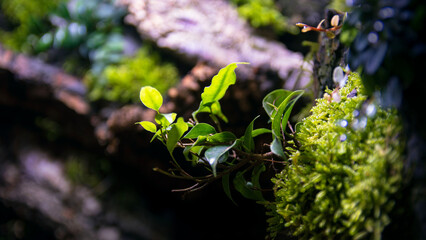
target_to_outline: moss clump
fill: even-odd
[[[238,12],[240,16],[248,21],[252,26],[256,28],[267,27],[271,27],[277,32],[287,31],[291,33],[297,33],[298,29],[291,25],[286,17],[282,15],[280,11],[276,8],[274,0],[231,0],[237,7]]]
[[[401,155],[403,147],[398,139],[401,128],[399,120],[395,111],[381,109],[372,103],[367,101],[359,76],[355,74],[351,74],[346,86],[339,91],[341,100],[336,102],[337,97],[317,99],[317,104],[312,110],[312,115],[303,120],[297,127],[296,139],[300,144],[300,149],[292,149],[290,162],[273,180],[275,187],[276,205],[271,213],[270,230],[272,237],[276,236],[278,231],[284,229],[285,233],[303,239],[380,239],[382,230],[390,221],[388,213],[392,210],[395,200],[395,194],[401,185],[403,164]],[[357,89],[357,96],[351,98],[347,96],[353,89]]]
[[[153,86],[161,92],[164,93],[171,87],[175,85],[179,79],[178,71],[176,67],[169,63],[161,62],[160,55],[153,52],[147,47],[142,47],[134,57],[124,58],[118,65],[110,65],[106,67],[101,75],[99,76],[92,74],[87,75],[86,82],[90,90],[89,96],[92,100],[105,99],[111,101],[119,101],[124,103],[133,102],[138,102],[140,87],[146,85]]]

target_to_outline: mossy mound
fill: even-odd
[[[166,63],[162,61],[159,54],[153,51],[148,47],[142,47],[136,54],[134,57],[124,58],[118,65],[110,65],[106,67],[101,75],[97,76],[93,74],[88,74],[85,79],[87,85],[90,90],[89,96],[91,100],[105,99],[109,101],[118,101],[124,103],[135,102],[139,102],[139,93],[141,86],[148,85],[153,86],[159,90],[163,95],[170,88],[174,86],[179,80],[179,76],[178,69],[170,63]]]
[[[270,213],[272,216],[269,220],[271,236],[276,237],[278,232],[284,230],[286,235],[295,236],[300,239],[380,239],[382,230],[390,223],[389,214],[395,203],[395,196],[401,185],[403,164],[402,155],[403,147],[400,140],[401,124],[395,111],[381,109],[365,96],[361,81],[357,74],[351,74],[345,87],[333,93],[329,91],[323,98],[317,100],[317,104],[312,110],[312,114],[301,122],[297,127],[296,138],[301,147],[292,151],[289,163],[273,180],[275,187],[276,204]]]

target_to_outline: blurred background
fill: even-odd
[[[143,107],[139,100],[139,91],[142,86],[150,85],[161,91],[166,100],[162,112],[175,112],[187,120],[198,106],[201,92],[218,70],[232,62],[247,62],[251,64],[237,68],[237,83],[227,94],[222,103],[224,113],[229,119],[229,124],[224,127],[242,136],[246,125],[256,116],[264,113],[260,101],[269,91],[279,88],[308,90],[295,118],[302,118],[304,106],[310,104],[318,92],[311,80],[312,66],[310,53],[318,36],[316,32],[300,35],[295,23],[302,22],[315,26],[323,19],[327,8],[345,8],[344,1],[310,0],[291,1],[287,0],[164,0],[158,1],[136,0],[0,0],[0,240],[19,239],[233,239],[263,239],[266,234],[266,219],[264,206],[234,195],[237,206],[224,195],[220,181],[194,193],[186,194],[170,191],[188,187],[191,183],[170,178],[153,171],[154,167],[169,168],[170,157],[162,144],[155,141],[150,143],[152,135],[133,123],[144,120],[153,120],[154,113]],[[263,115],[258,122],[267,126],[267,118]],[[271,186],[267,176],[263,181],[266,187]]]

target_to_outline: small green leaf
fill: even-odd
[[[266,112],[270,118],[274,118],[273,117],[278,109],[278,106],[293,92],[286,90],[282,89],[278,89],[271,92],[265,96],[262,102],[263,107]]]
[[[155,121],[159,124],[164,128],[168,127],[171,124],[175,121],[177,115],[176,113],[172,113],[164,114],[158,113],[155,117]]]
[[[227,143],[235,141],[237,139],[235,135],[231,132],[226,131],[224,132],[218,133],[208,137],[207,140],[210,143],[218,144],[221,143]]]
[[[233,199],[231,194],[229,182],[230,180],[230,174],[227,174],[222,177],[222,185],[225,193],[228,198],[236,205],[237,205],[235,201]]]
[[[260,195],[262,200],[264,200],[262,194],[260,190],[261,188],[259,180],[260,178],[260,174],[265,171],[266,171],[266,168],[264,164],[259,164],[253,168],[251,180],[253,184],[254,188]]]
[[[162,130],[161,129],[157,131],[153,136],[150,141],[151,142],[155,139],[157,138],[161,141],[163,142],[162,135],[161,137],[161,132]]]
[[[140,121],[142,122],[138,122],[135,124],[140,124],[144,129],[153,133],[156,133],[157,129],[156,125],[154,123],[147,121]]]
[[[226,160],[228,156],[228,151],[232,148],[234,144],[230,145],[226,145],[214,146],[206,150],[206,152],[204,154],[207,160],[211,166],[213,173],[214,176],[217,176],[216,169],[217,164],[222,162],[226,161]]]
[[[271,152],[278,156],[279,156],[284,159],[286,159],[281,141],[277,138],[275,136],[271,144],[270,149],[271,147]]]
[[[200,155],[202,151],[204,148],[204,146],[197,146],[191,145],[193,146],[186,146],[183,152],[183,154],[184,156],[187,161],[191,161],[194,165],[198,162],[199,158],[198,157],[191,154],[191,152],[196,154]]]
[[[172,153],[177,143],[185,132],[187,131],[188,127],[188,126],[184,121],[182,117],[180,117],[177,122],[178,123],[172,124],[171,129],[168,133],[168,136],[166,145],[169,152],[172,156]]]
[[[147,87],[142,87],[140,91],[140,99],[143,104],[147,107],[156,111],[159,112],[160,107],[162,106],[163,100],[161,93],[156,89],[150,86],[145,86]]]
[[[284,133],[285,127],[286,129],[288,119],[292,109],[296,101],[303,95],[304,91],[300,90],[292,92],[290,95],[288,95],[284,101],[282,101],[277,110],[273,115],[272,120],[272,131],[274,136],[280,139],[283,139],[282,133],[281,131],[282,129]],[[292,100],[293,96],[297,96],[294,99],[293,98]]]
[[[271,133],[273,132],[269,129],[263,128],[258,128],[260,129],[256,129],[252,131],[252,136],[253,138],[263,134]]]
[[[233,182],[236,190],[239,192],[246,198],[258,201],[264,200],[264,199],[260,190],[259,190],[255,188],[259,187],[254,185],[259,185],[258,182],[258,176],[257,178],[257,182],[256,184],[252,182],[247,181],[244,177],[244,172],[238,172],[235,177]],[[256,176],[254,178],[252,174],[252,179],[256,180]]]
[[[200,136],[208,136],[208,135],[216,133],[216,131],[214,127],[208,124],[204,123],[198,123],[183,137],[185,138],[194,139],[199,137]]]
[[[252,136],[254,121],[260,116],[256,116],[258,117],[255,117],[246,129],[245,134],[243,140],[243,145],[248,152],[251,153],[253,152],[255,147],[254,144],[253,136]]]

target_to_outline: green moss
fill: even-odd
[[[288,23],[288,19],[284,16],[281,13],[275,6],[274,0],[232,0],[231,2],[235,4],[237,8],[239,15],[248,21],[252,26],[256,28],[265,27],[272,27],[275,31],[279,32],[286,31],[293,33],[297,33],[298,29],[294,26]]]
[[[389,224],[390,220],[388,215],[394,204],[395,194],[398,190],[402,181],[401,172],[403,166],[401,154],[403,147],[398,139],[401,128],[399,120],[395,111],[382,109],[367,101],[359,76],[355,74],[351,74],[346,86],[339,91],[341,98],[340,102],[334,100],[327,97],[317,100],[317,104],[312,110],[312,115],[303,120],[297,127],[296,139],[301,145],[300,149],[292,149],[289,165],[273,179],[275,186],[276,205],[269,214],[273,216],[269,219],[271,236],[276,236],[279,230],[285,229],[286,234],[296,236],[301,239],[380,239],[382,230]],[[346,97],[353,89],[357,89],[358,96],[350,98]]]
[[[92,100],[105,99],[111,101],[119,101],[124,103],[131,102],[139,102],[139,93],[141,86],[149,85],[158,89],[161,93],[165,93],[168,89],[176,84],[179,79],[177,67],[169,63],[165,63],[161,61],[160,57],[157,53],[153,52],[147,47],[142,47],[134,57],[125,58],[118,65],[110,65],[106,67],[101,75],[99,76],[92,74],[87,75],[86,82],[90,90],[90,97]]]

